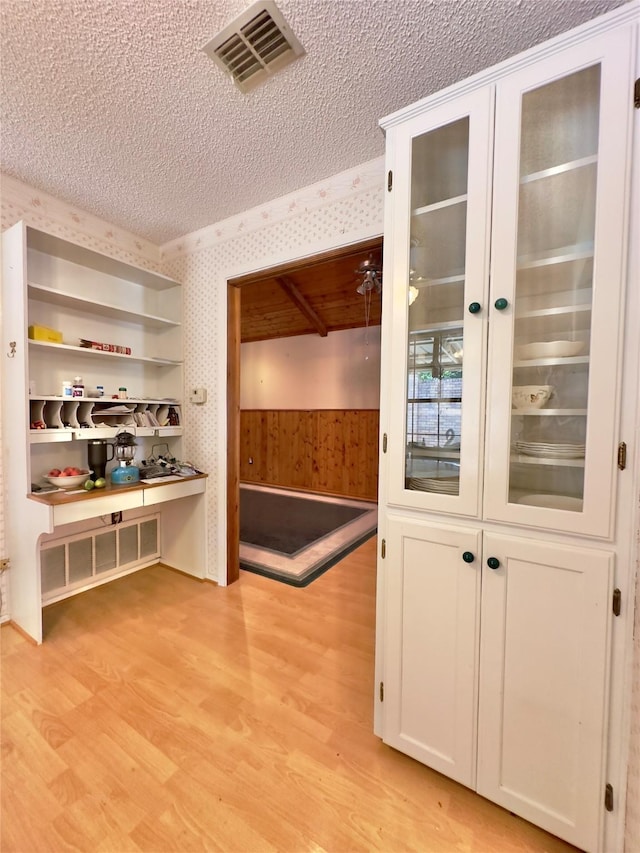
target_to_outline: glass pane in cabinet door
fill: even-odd
[[[465,118],[414,138],[412,146],[411,219],[408,294],[409,307],[408,328],[406,423],[406,488],[440,494],[459,495],[463,371],[463,327],[469,138],[469,119]]]
[[[518,256],[515,293],[510,483],[509,501],[581,512],[583,499],[586,443],[596,192],[597,188],[600,67],[595,65],[524,94],[522,102],[518,228]]]

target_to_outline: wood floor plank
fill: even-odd
[[[9,626],[2,628],[2,847],[3,853],[59,853],[66,850],[111,853],[214,851],[229,853],[336,853],[380,851],[384,853],[562,853],[574,849],[382,743],[373,733],[376,539],[370,540],[306,588],[298,589],[243,571],[239,582],[222,589],[158,565],[48,607],[44,612],[45,644],[34,647]]]

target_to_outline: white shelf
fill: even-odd
[[[583,408],[569,409],[570,408],[542,409],[512,409],[512,417],[515,416],[587,416],[587,409]]]
[[[591,313],[592,307],[590,303],[578,303],[580,304],[533,310],[516,314],[515,319],[516,322],[523,320],[531,319],[557,317],[585,313]]]
[[[98,426],[83,428],[74,428],[29,430],[29,444],[45,444],[96,439],[105,439],[114,438],[118,431],[124,428],[130,431],[136,436],[158,437],[179,436],[183,435],[183,427],[139,427],[132,424],[121,424],[111,427]]]
[[[423,328],[415,329],[411,329],[411,335],[420,334],[428,334],[441,331],[462,331],[463,327],[463,320],[463,319],[430,324]]]
[[[562,467],[584,468],[585,464],[585,457],[576,459],[558,458],[537,457],[520,454],[512,454],[511,459],[512,463],[528,465],[538,465]]]
[[[158,437],[179,436],[183,435],[183,427],[140,427],[133,424],[119,424],[112,427],[98,426],[83,428],[72,428],[33,430],[29,430],[29,444],[42,444],[66,442],[94,439],[107,439],[115,437],[119,430],[126,429],[130,431],[136,436]]]
[[[529,255],[522,255],[517,260],[517,269],[520,270],[575,261],[585,260],[593,258],[594,251],[594,247],[592,242],[578,244],[561,247],[557,249],[550,250]]]
[[[459,196],[447,199],[428,205],[417,208],[412,211],[412,216],[421,216],[447,208],[467,203],[467,195],[464,194]]]
[[[418,276],[410,277],[410,283],[416,286],[420,289],[435,287],[454,285],[464,285],[465,281],[465,277],[464,273],[457,273],[449,276],[433,279],[425,278]]]
[[[127,322],[138,323],[149,328],[173,328],[181,325],[179,322],[165,318],[138,312],[130,311],[108,303],[82,298],[70,293],[53,289],[38,284],[28,283],[28,297],[52,305],[90,312],[91,314]]]
[[[72,243],[63,239],[32,228],[28,226],[26,230],[28,248],[41,252],[48,255],[66,260],[77,265],[155,290],[162,290],[179,287],[179,283],[160,273],[150,271]]]
[[[42,395],[36,394],[29,396],[29,400],[55,401],[70,402],[89,402],[93,404],[125,405],[134,404],[138,405],[143,404],[158,404],[170,406],[182,406],[181,400],[170,398],[114,398],[106,396],[98,397],[63,397],[60,395]]]
[[[597,164],[597,155],[592,155],[572,161],[571,161],[533,173],[521,177],[520,182],[522,184],[534,182],[589,166]]]
[[[29,440],[30,444],[56,443],[63,442],[72,442],[74,430],[66,428],[60,429],[51,429],[29,430]]]
[[[182,361],[152,357],[144,357],[108,352],[64,344],[56,344],[48,342],[29,340],[29,346],[47,348],[58,351],[67,351],[75,355],[79,355],[102,358],[126,360],[132,362],[154,364],[159,367],[164,366],[178,366],[182,365]]]
[[[524,368],[542,366],[561,366],[583,364],[589,364],[589,356],[572,356],[574,357],[551,358],[528,359],[526,360],[514,361],[513,368]]]

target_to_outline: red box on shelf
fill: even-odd
[[[84,339],[80,339],[80,346],[84,348],[90,348],[99,351],[109,352],[127,355],[131,355],[131,349],[130,347],[106,343],[92,341]]]

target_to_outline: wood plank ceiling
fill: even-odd
[[[361,263],[371,257],[380,264],[382,259],[382,237],[352,246],[235,279],[230,284],[241,287],[241,342],[245,343],[299,335],[326,334],[333,331],[365,327],[365,297],[355,291],[363,278],[355,273]],[[371,297],[369,326],[379,325],[381,321],[381,295],[374,292]]]

